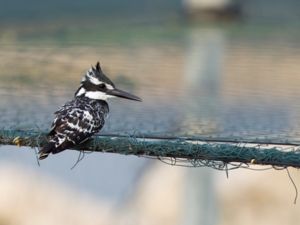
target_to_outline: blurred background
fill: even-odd
[[[98,0],[76,1],[62,0],[42,1],[0,0],[0,129],[47,131],[53,119],[53,112],[72,97],[86,71],[99,60],[105,73],[120,87],[141,97],[142,103],[114,99],[110,101],[110,115],[102,132],[106,134],[148,134],[160,136],[182,136],[228,138],[234,140],[261,140],[267,143],[288,141],[298,143],[300,130],[300,104],[298,100],[300,93],[300,2],[296,0],[255,0],[249,1],[227,0],[186,0],[144,1]],[[171,225],[300,224],[299,204],[293,205],[295,192],[286,172],[282,170],[254,171],[241,169],[230,171],[228,180],[225,173],[208,168],[186,168],[167,165],[159,161],[140,157],[98,153],[88,154],[75,168],[71,170],[79,155],[77,151],[66,151],[45,160],[38,167],[34,150],[26,147],[0,146],[0,225],[66,224],[108,224]],[[300,176],[298,170],[290,170],[296,185],[300,185]]]

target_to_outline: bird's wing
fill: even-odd
[[[82,143],[84,141],[100,130],[104,124],[104,118],[97,118],[88,111],[79,107],[67,107],[60,110],[55,113],[56,116],[53,122],[49,135],[60,139],[57,146],[61,145],[66,142],[71,143],[74,145]]]
[[[50,131],[48,134],[50,136],[54,134],[55,134],[55,129],[61,126],[66,120],[66,116],[67,116],[69,111],[71,110],[73,105],[74,105],[74,101],[70,101],[66,103],[65,103],[60,109],[54,112],[55,117],[53,121],[51,126]]]

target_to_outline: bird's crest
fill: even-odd
[[[96,65],[96,69],[98,72],[102,72],[100,65],[100,64],[99,60]]]
[[[82,82],[89,82],[95,85],[98,85],[104,83],[114,86],[113,82],[103,73],[99,62],[97,62],[95,66],[96,67],[92,66],[91,67],[87,72],[84,77],[83,76]]]

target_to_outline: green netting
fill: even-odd
[[[102,152],[117,153],[127,155],[133,155],[158,158],[163,160],[170,159],[170,163],[175,165],[196,166],[194,167],[206,166],[218,169],[227,169],[228,164],[240,167],[248,166],[251,164],[270,165],[276,168],[282,168],[291,167],[300,168],[300,150],[297,146],[271,145],[265,145],[249,143],[219,142],[215,142],[202,140],[180,139],[156,139],[149,137],[127,136],[98,136],[87,142],[73,149],[86,152]],[[0,133],[0,144],[36,147],[43,145],[47,140],[45,134],[29,131],[16,131],[2,130]]]
[[[298,99],[300,93],[298,37],[299,33],[297,29],[291,28],[290,32],[284,32],[276,26],[276,30],[260,29],[251,26],[242,32],[234,32],[228,39],[225,30],[214,28],[210,30],[180,28],[174,39],[158,41],[169,35],[167,30],[156,41],[148,40],[138,43],[134,41],[121,46],[108,40],[103,40],[103,45],[91,46],[86,43],[82,46],[70,44],[61,49],[61,45],[32,45],[16,42],[16,46],[4,45],[0,47],[2,53],[1,57],[0,88],[2,96],[0,100],[0,116],[1,144],[18,144],[35,147],[41,145],[45,139],[44,135],[50,128],[54,112],[63,104],[72,98],[82,76],[88,66],[96,60],[103,61],[104,68],[117,86],[136,94],[145,100],[140,104],[118,100],[109,101],[110,115],[101,131],[102,136],[98,136],[86,145],[77,147],[77,150],[113,152],[158,158],[164,160],[168,158],[171,163],[195,166],[208,166],[223,170],[229,164],[241,165],[257,164],[278,166],[282,168],[290,166],[299,167],[298,146],[300,142],[300,107]],[[83,52],[89,52],[84,58],[78,57]],[[128,30],[119,37],[127,37]],[[276,38],[279,33],[281,38]]]

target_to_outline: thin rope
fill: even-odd
[[[296,185],[287,167],[286,169],[287,173],[290,180],[295,190],[295,193],[294,204],[298,203],[297,202],[298,194],[298,190]]]

